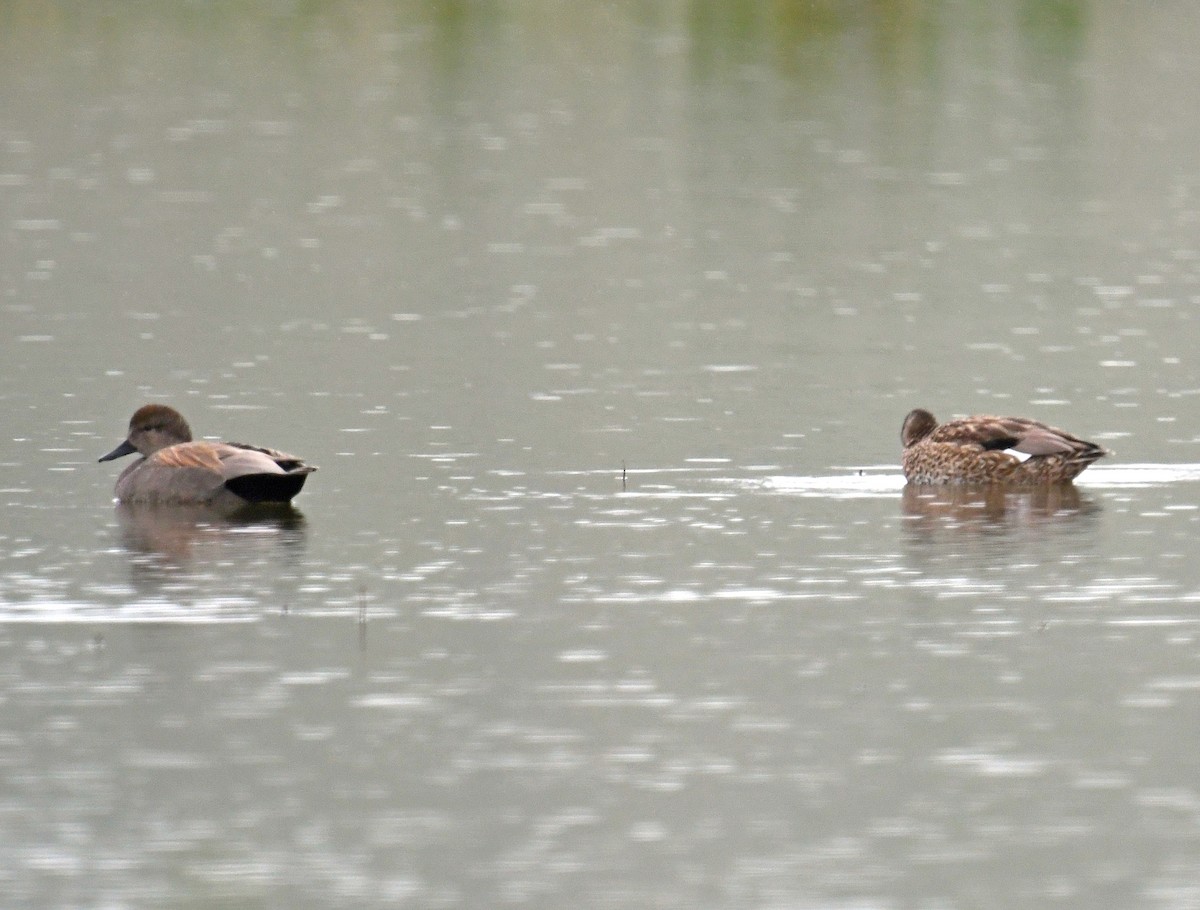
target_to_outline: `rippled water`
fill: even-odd
[[[446,517],[377,543],[373,565],[329,565],[313,519],[275,515],[229,524],[118,514],[97,543],[88,575],[61,586],[6,571],[3,653],[8,779],[3,863],[11,892],[29,903],[84,904],[97,888],[130,905],[171,902],[180,894],[317,906],[331,899],[427,906],[573,902],[631,905],[969,905],[980,886],[1029,903],[1095,901],[1103,888],[1134,904],[1188,906],[1194,794],[1186,729],[1200,683],[1196,644],[1200,576],[1188,554],[1196,529],[1197,465],[1094,467],[1076,491],[974,494],[902,491],[894,469],[806,476],[728,473],[727,466],[627,474],[575,472],[538,478],[494,477],[447,496]]]
[[[0,402],[0,502],[0,892],[12,907],[306,906],[803,908],[1197,906],[1194,716],[1200,703],[1197,390],[1197,7],[1096,2],[905,5],[358,4],[254,9],[11,5],[0,28]],[[292,509],[238,513],[114,506],[109,452],[135,407],[152,399],[179,406],[199,434],[276,445],[320,465]],[[1065,491],[906,489],[898,472],[900,418],[912,407],[1034,415],[1116,451]]]

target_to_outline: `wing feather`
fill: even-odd
[[[221,472],[221,460],[217,445],[203,442],[190,442],[178,444],[161,449],[150,456],[147,461],[164,467],[175,468],[195,468],[215,472]]]
[[[1094,444],[1089,443],[1059,429],[1028,418],[983,416],[978,416],[948,422],[939,426],[931,436],[936,441],[967,445],[974,444],[985,450],[1013,449],[1031,456],[1066,454],[1094,448]]]

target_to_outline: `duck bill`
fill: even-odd
[[[98,459],[99,462],[103,462],[116,459],[137,452],[137,448],[127,440],[125,440],[113,450]]]

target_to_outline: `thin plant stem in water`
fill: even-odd
[[[368,599],[366,585],[360,585],[358,590],[357,603],[357,622],[359,645],[360,649],[365,651],[366,643],[367,615],[367,607]]]

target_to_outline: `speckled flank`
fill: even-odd
[[[1093,462],[1109,453],[1100,446],[1034,420],[1014,417],[974,416],[941,424],[927,411],[916,409],[905,418],[901,434],[903,445],[902,467],[909,483],[930,484],[999,484],[1029,486],[1069,483]],[[1022,452],[1029,456],[1023,461],[1007,450]]]

